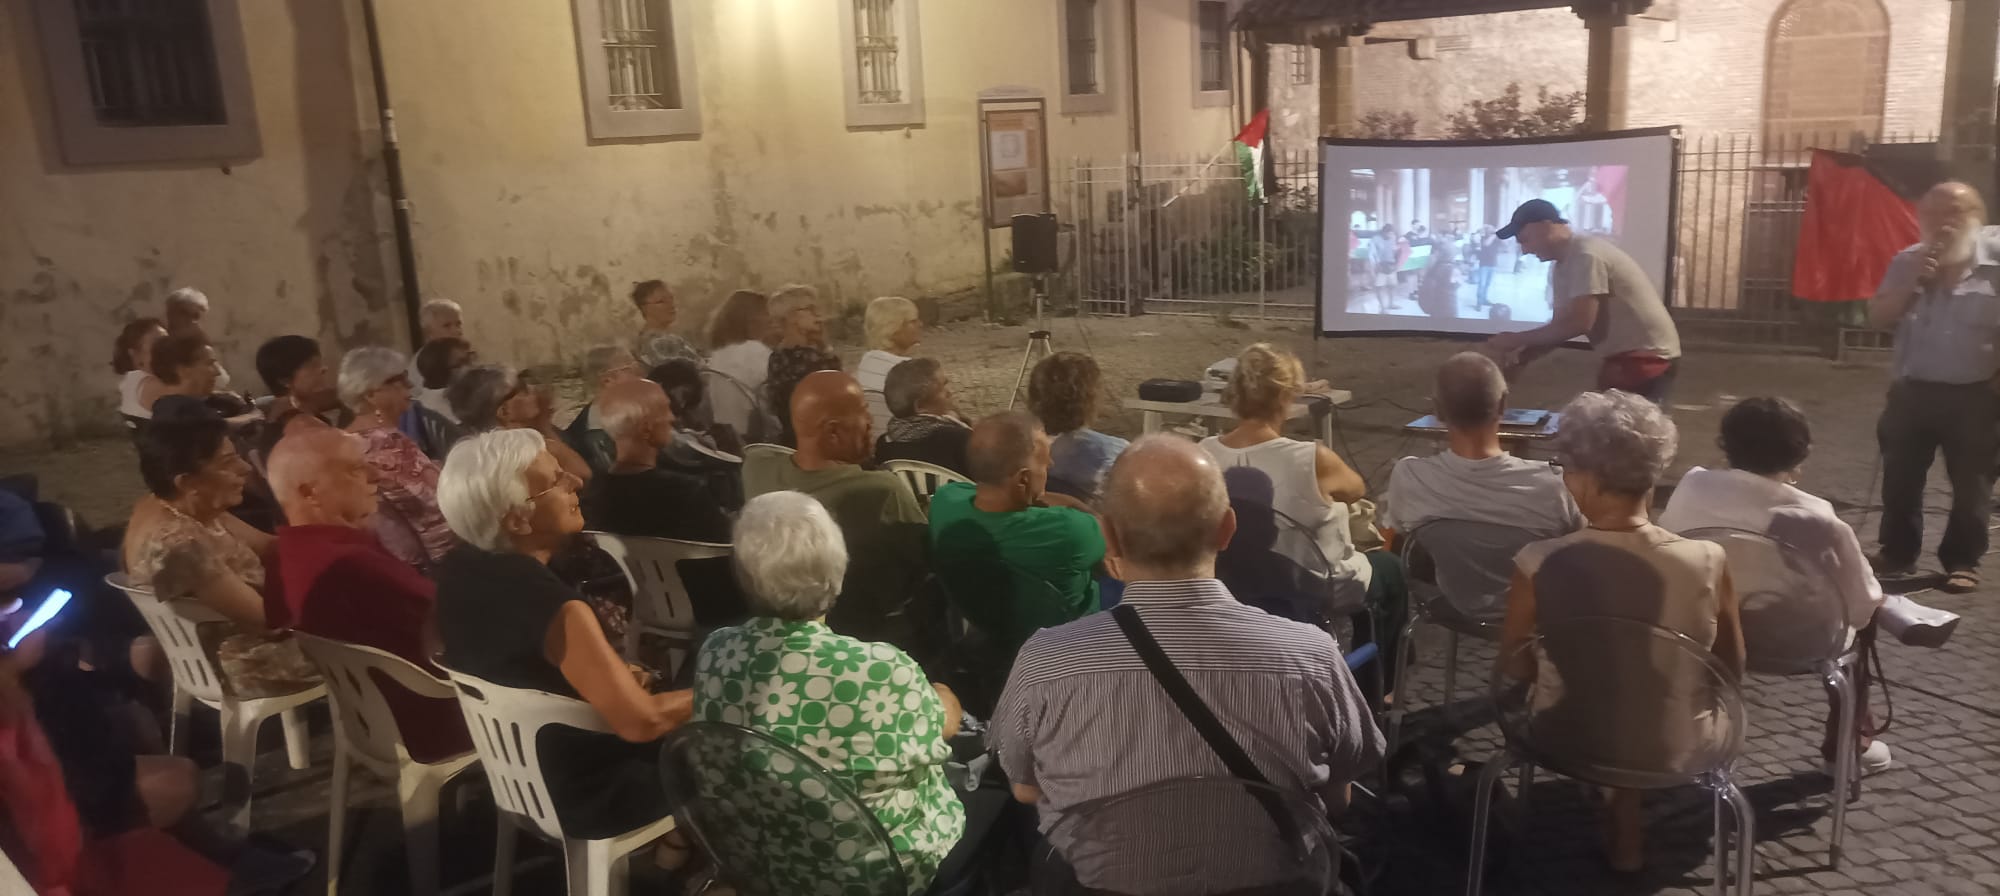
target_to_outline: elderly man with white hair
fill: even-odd
[[[616,383],[600,392],[595,406],[600,421],[614,445],[613,458],[604,471],[593,478],[582,499],[585,518],[591,528],[620,535],[654,537],[727,544],[731,526],[718,501],[701,478],[662,468],[658,458],[675,440],[673,409],[662,387],[649,380],[640,379]]]
[[[407,361],[401,353],[384,347],[364,347],[349,351],[341,363],[337,381],[341,402],[355,414],[346,431],[361,437],[364,456],[375,473],[381,505],[371,524],[387,548],[400,560],[427,571],[457,543],[439,509],[437,494],[439,467],[398,425],[412,403],[412,387],[405,370]]]
[[[562,432],[563,441],[585,459],[594,474],[600,474],[612,464],[614,448],[595,400],[585,404]],[[643,379],[645,371],[631,349],[616,345],[598,345],[587,351],[582,367],[583,381],[593,394],[598,394],[611,385]]]
[[[952,752],[946,741],[959,730],[962,714],[950,689],[930,683],[920,665],[892,644],[867,642],[835,633],[824,621],[840,592],[848,560],[842,532],[818,500],[793,490],[760,495],[746,504],[738,523],[734,563],[754,617],[748,623],[715,631],[702,646],[697,663],[695,717],[752,728],[798,748],[858,792],[891,837],[913,893],[925,892],[966,828],[966,812],[943,773]],[[777,849],[769,854],[766,878],[784,892],[810,892],[827,871],[826,862]],[[794,792],[809,793],[804,770],[791,774]]]
[[[464,340],[463,311],[459,303],[445,298],[432,298],[423,303],[419,310],[418,317],[420,332],[417,344],[418,348],[436,341],[446,339]],[[411,361],[408,373],[413,384],[422,385],[424,380],[416,362],[416,352],[412,352]]]
[[[1023,645],[991,723],[991,745],[1020,802],[1036,804],[1046,834],[1075,806],[1174,778],[1233,775],[1220,750],[1248,752],[1271,785],[1316,801],[1344,804],[1348,784],[1381,762],[1385,743],[1337,645],[1323,630],[1243,605],[1215,576],[1215,558],[1235,533],[1236,523],[1218,463],[1201,448],[1172,436],[1157,433],[1134,442],[1114,465],[1102,496],[1104,539],[1126,585],[1120,607],[1037,632]],[[1148,863],[1143,855],[1123,854],[1119,869],[1077,867],[1080,884],[1123,892],[1159,892],[1168,884],[1156,875],[1189,871],[1184,861]],[[1229,732],[1233,744],[1207,741],[1162,684],[1171,676],[1185,679]],[[1139,645],[1156,645],[1159,668],[1144,658]]]
[[[601,714],[612,735],[557,728],[542,733],[538,745],[550,802],[567,835],[588,840],[613,836],[660,819],[671,811],[658,774],[659,740],[690,717],[692,692],[649,693],[611,646],[592,607],[546,565],[583,527],[575,477],[567,473],[532,429],[502,429],[469,437],[450,453],[439,481],[439,502],[452,528],[465,542],[438,566],[437,625],[446,667],[507,687],[539,690],[582,700]]]
[[[1936,554],[1947,577],[1939,587],[1949,593],[1968,593],[1980,585],[1978,569],[1988,547],[1996,449],[2000,451],[2000,416],[1990,383],[2000,371],[2000,353],[1993,348],[2000,331],[2000,228],[1986,225],[1987,211],[1976,188],[1951,181],[1932,188],[1916,208],[1922,239],[1893,258],[1868,309],[1872,327],[1896,330],[1894,376],[1876,431],[1882,457],[1882,502],[1879,553],[1871,559],[1878,576],[1897,577],[1912,574],[1923,547],[1924,495],[1929,469],[1942,451],[1953,500]]]
[[[201,323],[210,309],[210,300],[201,290],[191,287],[180,287],[167,294],[164,303],[164,327],[169,337],[204,333]],[[212,390],[217,392],[227,392],[233,382],[228,372],[218,361],[216,365],[217,376]]]

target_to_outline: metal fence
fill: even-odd
[[[1164,313],[1292,321],[1313,320],[1320,263],[1318,159],[1314,150],[1272,154],[1269,204],[1253,204],[1234,156],[1160,158],[1127,156],[1107,163],[1079,160],[1057,171],[1057,212],[1074,228],[1074,263],[1060,290],[1086,314]],[[1685,137],[1677,160],[1678,188],[1670,301],[1687,340],[1836,351],[1844,330],[1859,326],[1855,307],[1797,301],[1790,286],[1812,147],[1888,156],[1934,157],[1933,136],[1909,134],[1873,139],[1861,133],[1791,134],[1767,143],[1758,135],[1729,132]]]

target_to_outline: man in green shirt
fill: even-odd
[[[1050,461],[1050,440],[1036,418],[1025,412],[1013,411],[985,417],[975,425],[967,449],[970,470],[977,484],[955,483],[944,486],[930,500],[930,536],[935,566],[959,612],[988,640],[997,661],[1008,666],[1022,643],[1038,629],[1060,625],[1100,609],[1094,569],[1104,558],[1106,547],[1098,521],[1086,505],[1068,496],[1045,491]]]
[[[918,601],[927,570],[925,514],[907,485],[892,473],[862,469],[873,448],[872,420],[860,385],[847,373],[833,370],[814,372],[801,380],[793,393],[790,408],[799,447],[793,456],[751,455],[742,467],[745,500],[776,491],[799,491],[819,500],[842,530],[850,558],[840,597],[827,622],[834,631],[862,640],[889,642],[921,660],[936,656],[935,630],[928,612]]]

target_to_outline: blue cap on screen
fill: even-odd
[[[1543,199],[1532,199],[1520,205],[1514,212],[1510,223],[1495,233],[1499,239],[1513,239],[1524,225],[1540,222],[1568,223],[1553,204]]]

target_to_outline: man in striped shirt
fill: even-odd
[[[1198,446],[1158,434],[1135,442],[1115,464],[1104,488],[1104,535],[1126,586],[1122,602],[1133,606],[1166,655],[1267,779],[1279,789],[1300,791],[1320,806],[1344,804],[1348,784],[1383,760],[1384,740],[1334,640],[1324,631],[1240,604],[1214,575],[1215,556],[1234,534],[1235,522],[1218,467]],[[1230,777],[1230,771],[1152,675],[1108,612],[1037,632],[1022,648],[990,725],[990,743],[1020,802],[1037,804],[1043,832],[1050,831],[1072,806],[1171,779],[1197,776]]]

